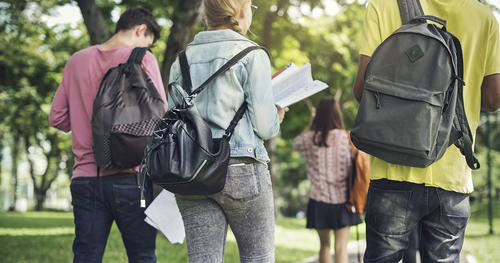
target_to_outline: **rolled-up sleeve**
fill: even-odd
[[[51,109],[49,116],[49,121],[50,125],[56,128],[65,132],[69,132],[71,130],[71,126],[69,112],[69,105],[67,93],[66,88],[64,84],[65,80],[63,76],[63,80],[59,86],[54,97]]]
[[[248,112],[254,131],[261,139],[266,140],[274,137],[278,134],[280,126],[279,119],[276,107],[274,103],[271,82],[271,68],[270,61],[266,53],[262,50],[257,50],[250,55],[246,69],[248,74],[248,78],[244,89],[246,100],[248,104]]]

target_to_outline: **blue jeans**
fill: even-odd
[[[463,244],[465,228],[470,214],[469,195],[448,191],[438,188],[405,182],[399,182],[382,179],[372,181],[369,188],[366,212],[366,230],[367,246],[364,258],[364,262],[397,262],[402,258],[409,243],[409,236],[412,230],[420,223],[421,227],[422,262],[459,262],[459,255]]]
[[[71,192],[75,226],[75,238],[73,244],[74,262],[101,262],[109,234],[113,221],[115,221],[121,233],[126,250],[129,262],[156,262],[155,250],[156,230],[145,222],[144,208],[140,208],[140,195],[136,174],[124,173],[101,177],[98,181],[96,177],[86,178],[81,177],[73,179],[70,186]],[[151,184],[146,187],[146,194],[147,204],[151,202],[153,194]]]

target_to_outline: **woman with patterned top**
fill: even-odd
[[[309,201],[307,209],[307,228],[316,229],[320,239],[320,246],[319,259],[320,263],[331,263],[330,248],[330,229],[334,231],[335,263],[348,263],[347,243],[349,239],[350,226],[362,223],[359,215],[348,212],[344,205],[347,200],[347,188],[348,172],[351,168],[351,159],[352,155],[351,148],[347,133],[344,128],[343,118],[338,104],[334,99],[326,98],[321,100],[316,109],[310,128],[295,138],[293,143],[294,149],[300,153],[306,161],[307,173],[311,187]]]

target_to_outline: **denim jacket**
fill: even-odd
[[[251,52],[243,58],[229,70],[212,81],[195,99],[195,103],[201,115],[211,129],[213,138],[218,138],[222,137],[238,109],[245,100],[248,104],[247,110],[235,129],[230,141],[231,151],[231,157],[250,157],[263,162],[269,162],[269,157],[262,141],[277,136],[279,129],[279,120],[276,108],[274,104],[271,83],[271,67],[269,58],[264,50],[256,50]],[[256,44],[232,30],[224,29],[225,30],[204,31],[197,34],[194,39],[186,48],[186,54],[190,70],[193,90],[198,87],[224,64],[243,49]],[[183,83],[178,59],[172,64],[169,81],[172,82]]]

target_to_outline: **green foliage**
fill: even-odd
[[[486,200],[488,192],[487,177],[488,168],[487,157],[487,149],[483,149],[477,156],[477,157],[481,164],[481,169],[473,171],[472,175],[474,187],[474,191],[471,195],[474,201],[482,202]],[[497,160],[500,160],[500,152],[493,150],[491,151],[492,161],[492,185],[493,197],[499,199],[500,197],[500,162]]]
[[[352,93],[352,84],[357,71],[358,49],[358,41],[361,31],[364,6],[356,2],[348,4],[339,2],[342,10],[334,17],[324,15],[315,19],[305,17],[305,23],[299,23],[284,14],[275,21],[272,33],[272,40],[271,52],[273,59],[273,65],[276,71],[290,62],[300,65],[310,62],[314,78],[329,84],[330,88],[313,96],[309,99],[314,105],[326,96],[340,95],[340,102],[344,115],[346,126],[350,127],[354,121],[357,106]],[[281,127],[281,132],[277,147],[277,156],[279,180],[278,187],[278,205],[282,213],[286,215],[294,215],[299,211],[304,211],[308,194],[308,187],[304,161],[291,147],[292,139],[305,129],[311,118],[310,112],[304,101],[291,106]],[[259,11],[255,17],[252,28],[259,36],[263,35],[264,26],[266,21],[263,13],[259,13],[261,9],[260,2],[253,1],[259,5]],[[269,8],[272,3],[268,3],[264,8]],[[255,40],[262,41],[262,37]]]
[[[30,173],[33,177],[34,188],[37,195],[42,194],[49,188],[53,178],[57,176],[61,160],[71,162],[70,158],[71,152],[70,136],[48,127],[48,116],[52,99],[61,79],[65,63],[72,53],[84,47],[89,37],[76,38],[71,33],[78,29],[54,27],[47,26],[41,19],[42,15],[49,13],[54,4],[63,3],[68,1],[45,1],[43,2],[30,2],[25,9],[20,9],[21,2],[8,6],[11,10],[10,17],[0,21],[0,27],[7,29],[0,32],[0,38],[4,40],[0,42],[0,128],[10,135],[2,138],[2,146],[8,140],[19,146],[27,160],[44,160],[46,165],[32,162]],[[34,166],[43,167],[36,170]]]

